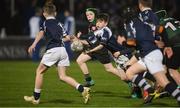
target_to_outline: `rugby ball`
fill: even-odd
[[[71,50],[77,52],[78,51],[82,51],[83,49],[83,44],[78,40],[74,41],[71,43]]]

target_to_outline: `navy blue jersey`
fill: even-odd
[[[95,33],[90,33],[86,35],[87,39],[86,40],[89,44],[90,45],[84,48],[89,50],[92,49],[96,47],[100,44],[100,42],[94,34]],[[96,51],[96,53],[98,53],[102,54],[106,52],[107,52],[109,51],[105,48],[103,48],[101,49]]]
[[[86,35],[87,39],[86,40],[89,44],[91,49],[94,48],[100,44],[99,40],[97,38],[93,33],[90,33]]]
[[[156,26],[160,25],[158,24],[160,23],[158,18],[156,14],[154,13],[153,12],[151,9],[147,9],[139,13],[139,19],[145,24],[149,25],[154,33],[155,40],[156,39],[160,38],[159,37],[159,35],[155,34]]]
[[[67,34],[61,23],[53,17],[51,17],[47,18],[40,27],[40,31],[44,31],[45,38],[47,42],[46,49],[47,50],[51,48],[57,47],[61,47],[65,45],[64,44],[62,40],[63,37],[67,35]]]
[[[119,44],[118,44],[116,39],[112,34],[111,30],[107,27],[105,27],[100,30],[95,31],[94,33],[95,35],[98,39],[102,45],[103,45],[112,53],[119,51],[120,51],[121,54],[124,54],[131,53],[131,50],[129,50],[125,47]]]
[[[159,20],[156,14],[154,13],[153,12],[151,9],[147,9],[147,10],[140,12],[139,15],[140,20],[146,23],[157,25],[159,25]]]
[[[137,44],[137,50],[139,50],[142,57],[143,57],[152,51],[156,49],[157,49],[159,48],[155,45],[154,40],[154,38],[152,30],[148,25],[143,23],[140,19],[136,18],[134,19],[127,24],[125,24],[125,28],[128,34],[128,32],[129,32],[134,35],[130,37],[132,38],[133,36],[136,40]]]

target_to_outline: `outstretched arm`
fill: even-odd
[[[98,46],[92,49],[85,52],[86,53],[90,53],[95,52],[103,48],[104,46],[101,44],[98,45]]]
[[[29,47],[28,52],[30,55],[31,55],[33,51],[34,51],[37,44],[43,37],[44,35],[44,31],[40,31],[37,35],[32,45]]]

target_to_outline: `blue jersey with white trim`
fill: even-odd
[[[103,45],[112,53],[119,51],[122,52],[120,51],[125,51],[124,54],[127,53],[125,54],[130,53],[131,53],[131,50],[127,50],[127,48],[119,44],[116,39],[112,34],[111,30],[107,27],[105,27],[101,29],[94,32],[95,35],[98,39],[102,45]]]
[[[149,25],[149,28],[150,26],[153,32],[154,37],[155,39],[159,39],[160,36],[156,34],[155,35],[156,27],[157,25],[158,27],[159,23],[160,23],[158,18],[156,14],[154,13],[153,12],[150,8],[148,10],[148,8],[143,11],[139,13],[139,19],[145,24]]]
[[[154,40],[155,40],[152,29],[149,26],[149,25],[143,23],[140,19],[136,18],[134,19],[127,24],[126,25],[125,30],[126,28],[127,33],[129,32],[134,36],[130,36],[130,37],[134,37],[136,39],[137,49],[138,50],[139,50],[142,57],[146,56],[147,54],[156,49],[157,49],[159,48],[155,45]]]
[[[145,23],[157,25],[159,25],[159,20],[156,14],[154,13],[153,12],[151,9],[146,9],[148,10],[145,10],[139,13],[139,16],[140,20],[144,22]]]
[[[40,30],[40,31],[44,31],[45,38],[47,42],[46,46],[46,50],[56,47],[60,47],[64,46],[64,44],[62,40],[63,37],[67,35],[67,34],[61,23],[53,17],[48,18],[47,21],[46,19],[42,25],[41,23]]]

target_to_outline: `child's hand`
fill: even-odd
[[[113,55],[116,59],[120,54],[120,52],[118,51],[113,54]]]
[[[34,50],[35,52],[35,45],[32,44],[32,45],[29,47],[28,52],[31,56]]]
[[[167,55],[168,58],[171,58],[173,54],[173,51],[171,47],[165,47],[163,53],[164,51],[164,55]]]

